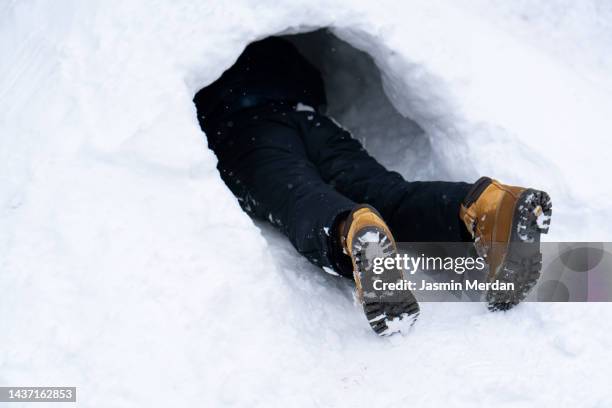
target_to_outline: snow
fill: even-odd
[[[322,269],[327,273],[334,276],[341,276],[335,270],[329,267],[325,266],[323,266]]]
[[[398,335],[407,336],[405,335],[409,334],[413,326],[417,322],[417,317],[413,316],[409,316],[408,314],[404,314],[400,316],[392,319],[388,319],[386,323],[388,328],[382,333],[383,336]]]
[[[358,241],[363,244],[368,243],[379,243],[381,240],[381,235],[379,231],[369,231],[364,234],[359,236]]]
[[[315,111],[313,107],[303,103],[299,102],[296,106],[295,109],[296,111],[301,112],[313,112]]]
[[[537,215],[536,222],[539,228],[544,229],[548,227],[551,219],[551,216],[548,216],[542,213],[541,213]]]
[[[271,34],[303,32],[330,26],[337,37],[368,53],[376,64],[335,38],[322,35],[331,45],[318,53],[330,90],[330,112],[380,160],[411,179],[475,180],[483,174],[549,191],[555,204],[549,240],[609,240],[612,236],[612,192],[608,184],[612,97],[612,9],[606,1],[528,0],[505,2],[496,0],[376,2],[357,0],[314,1],[154,2],[106,0],[4,2],[0,7],[0,284],[0,385],[75,385],[82,406],[374,406],[607,406],[612,396],[609,386],[612,308],[606,304],[524,304],[509,313],[490,314],[482,304],[422,304],[420,318],[407,337],[383,339],[373,336],[362,312],[354,305],[351,284],[311,266],[269,225],[249,219],[219,178],[215,159],[199,129],[191,97],[230,66],[247,43]],[[307,36],[297,39],[305,49],[313,44]]]

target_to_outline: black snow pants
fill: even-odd
[[[330,268],[344,276],[352,276],[349,260],[334,243],[335,230],[340,220],[358,203],[369,204],[379,211],[398,242],[456,242],[470,239],[459,217],[460,205],[472,184],[455,182],[407,182],[400,174],[386,169],[365,151],[360,143],[328,117],[312,111],[299,111],[289,103],[275,102],[237,112],[225,118],[207,133],[209,145],[218,157],[218,168],[222,178],[238,199],[242,208],[251,215],[269,221],[287,236],[297,250],[313,263],[321,267]]]

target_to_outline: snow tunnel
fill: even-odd
[[[408,180],[448,179],[447,166],[442,166],[431,140],[439,140],[439,134],[430,134],[424,129],[431,128],[432,121],[425,114],[425,121],[421,112],[415,112],[415,117],[419,117],[423,126],[411,115],[411,103],[422,106],[419,102],[423,95],[423,84],[410,82],[407,87],[405,79],[394,76],[394,70],[407,71],[406,66],[395,59],[392,68],[378,65],[375,58],[366,51],[381,50],[375,38],[360,32],[338,32],[346,35],[348,42],[335,35],[333,29],[323,28],[310,32],[280,35],[295,45],[298,50],[322,75],[327,99],[326,114],[352,133],[353,137],[360,141],[367,151],[388,169],[399,172]],[[265,221],[253,219],[270,245],[270,249],[275,255],[277,264],[281,265],[286,259],[295,264],[295,251],[281,234]],[[291,274],[310,275],[313,267],[298,257],[303,266],[296,268],[293,263]],[[384,49],[384,56],[393,55]],[[277,224],[269,214],[270,222]]]
[[[413,118],[401,114],[395,107],[387,95],[383,83],[383,73],[369,54],[340,39],[327,29],[320,29],[314,32],[283,36],[293,43],[308,60],[316,66],[323,75],[328,101],[328,114],[350,131],[378,161],[387,167],[400,172],[408,179],[421,179],[430,176],[433,151],[429,137]]]
[[[375,38],[363,32],[347,31],[334,31],[335,29],[322,28],[314,31],[288,34],[278,34],[295,45],[298,50],[322,75],[327,99],[327,114],[359,140],[366,150],[384,166],[401,174],[408,180],[438,180],[451,179],[443,160],[439,159],[439,144],[432,146],[432,142],[445,138],[435,128],[439,123],[428,109],[438,108],[440,103],[431,103],[430,89],[420,67],[415,68],[394,57],[392,52],[379,45]],[[269,244],[277,264],[282,267],[285,262],[291,264],[291,275],[299,274],[305,277],[311,275],[313,266],[300,257],[296,257],[295,251],[286,238],[268,223],[254,218],[255,222]],[[404,73],[412,70],[417,72],[416,81],[408,81],[396,72]],[[391,67],[377,61],[376,57],[384,59],[390,56],[393,62]],[[280,225],[280,220],[275,220],[270,213],[267,218],[275,225]],[[429,99],[429,108],[420,102]],[[411,106],[416,106],[413,118]],[[303,265],[296,268],[295,261]],[[382,57],[378,54],[382,50]]]
[[[398,93],[406,90],[391,89],[383,83],[394,84],[394,81],[384,81],[385,72],[378,67],[372,56],[334,35],[331,29],[323,28],[314,31],[281,36],[292,42],[305,57],[322,73],[328,102],[327,113],[349,131],[362,143],[371,155],[388,168],[399,172],[409,180],[419,180],[446,177],[445,166],[438,166],[434,150],[431,144],[432,139],[410,114],[402,113],[396,108],[387,94],[388,91]],[[409,100],[411,95],[402,94],[403,100]]]

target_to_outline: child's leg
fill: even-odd
[[[424,242],[446,242],[465,241],[471,239],[459,217],[460,205],[472,184],[457,182],[407,182],[399,173],[387,170],[366,152],[362,145],[347,132],[325,116],[311,113],[296,112],[301,118],[301,133],[308,156],[316,165],[322,178],[341,193],[355,202],[372,205],[380,212],[394,234],[397,241]]]
[[[332,245],[334,224],[354,207],[355,203],[338,192],[322,180],[316,167],[308,158],[298,131],[284,108],[274,113],[274,108],[250,109],[246,114],[237,115],[220,126],[209,141],[218,158],[218,168],[223,179],[238,199],[243,209],[253,215],[269,221],[281,230],[290,240],[297,250],[312,262],[322,267],[331,268],[348,276],[352,276],[350,268],[341,268],[337,265],[339,245]]]

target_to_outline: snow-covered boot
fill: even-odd
[[[474,185],[461,205],[460,216],[468,230],[472,234],[478,254],[486,259],[489,269],[488,282],[513,283],[515,290],[489,290],[486,296],[490,310],[507,310],[523,300],[539,278],[542,265],[542,256],[540,250],[540,234],[548,232],[551,214],[551,200],[547,193],[532,189],[505,185],[487,177],[482,177]]]
[[[386,283],[396,283],[404,280],[404,271],[397,268],[384,269],[381,274],[374,271],[375,259],[394,257],[397,253],[396,243],[388,227],[375,209],[366,205],[361,205],[354,208],[344,223],[342,234],[342,239],[345,252],[351,257],[357,297],[363,307],[366,316],[373,330],[378,334],[383,336],[402,331],[407,331],[414,323],[419,312],[419,306],[413,295],[408,289],[397,290],[389,290],[380,286]]]

